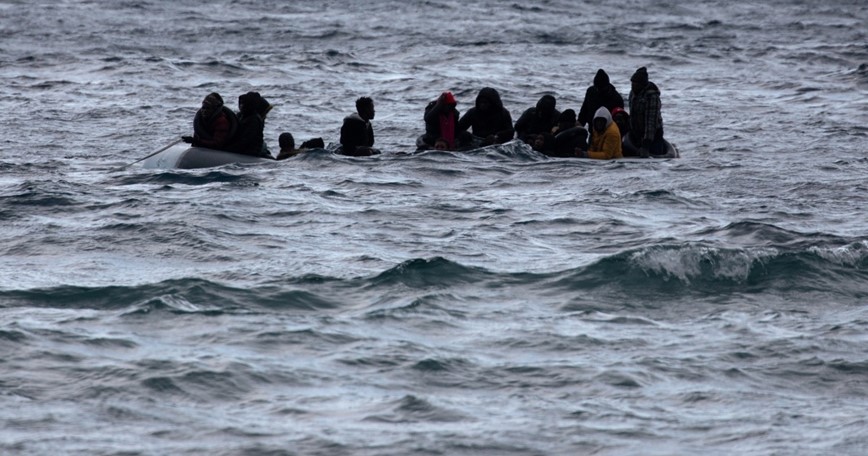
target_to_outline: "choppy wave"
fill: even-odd
[[[373,292],[395,297],[420,291],[450,293],[448,300],[461,301],[463,288],[468,285],[496,289],[545,289],[550,294],[554,291],[599,293],[612,296],[612,304],[654,294],[658,300],[676,299],[684,294],[724,296],[728,295],[793,293],[807,296],[818,293],[834,296],[844,302],[857,302],[868,296],[868,242],[860,241],[842,245],[811,245],[800,248],[777,246],[727,248],[701,243],[670,243],[629,250],[606,256],[588,265],[568,270],[543,274],[498,272],[479,267],[468,266],[439,257],[409,260],[374,276],[346,279],[315,276],[287,277],[281,283],[294,284],[288,290],[285,285],[267,284],[245,288],[234,287],[208,280],[189,278],[129,287],[89,287],[65,286],[41,289],[1,291],[0,302],[5,307],[49,307],[54,308],[116,310],[131,314],[147,314],[156,312],[216,314],[253,311],[288,312],[351,309],[357,305],[354,301]]]

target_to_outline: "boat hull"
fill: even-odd
[[[199,147],[173,147],[143,161],[142,167],[150,169],[189,169],[206,168],[238,163],[259,163],[273,160],[263,157],[258,157],[211,149]]]

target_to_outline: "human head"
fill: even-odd
[[[534,135],[531,142],[532,149],[539,151],[543,150],[545,146],[546,142],[546,136],[539,134],[541,135]]]
[[[560,115],[558,121],[559,129],[564,130],[575,127],[577,119],[575,111],[572,109],[565,109]]]
[[[205,113],[209,113],[214,112],[218,110],[222,107],[224,103],[222,98],[217,92],[212,92],[205,97],[202,102],[201,108]]]
[[[445,104],[453,106],[453,107],[457,105],[457,102],[454,96],[451,92],[447,91],[441,94],[442,99]]]
[[[268,103],[258,92],[252,92],[252,91],[238,97],[239,111],[245,115],[256,113],[264,118],[273,106]]]
[[[361,97],[356,100],[356,109],[358,114],[365,120],[370,120],[374,119],[375,115],[374,103],[371,97]]]
[[[547,94],[541,97],[538,101],[536,105],[537,112],[541,117],[550,118],[555,111],[556,105],[556,100],[554,96]]]
[[[608,109],[604,107],[600,107],[596,112],[594,116],[593,123],[593,127],[595,131],[600,132],[605,131],[608,126],[612,123],[612,118],[610,113]]]
[[[499,94],[496,89],[490,87],[486,87],[480,90],[477,96],[475,105],[478,110],[485,112],[502,109],[503,105]]]
[[[641,67],[631,76],[631,89],[636,93],[648,85],[649,79],[646,67]]]
[[[599,69],[596,74],[593,81],[593,86],[599,90],[607,87],[610,83],[610,79],[607,73],[603,69]]]
[[[613,121],[615,122],[622,134],[626,133],[628,131],[627,128],[629,125],[629,115],[624,109],[619,107],[615,107],[611,112]]]
[[[288,132],[284,132],[279,135],[279,146],[281,151],[288,150],[295,150],[295,145],[293,136]]]
[[[439,150],[448,150],[449,148],[449,143],[443,138],[438,138],[434,143],[434,149]]]

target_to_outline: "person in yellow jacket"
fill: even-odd
[[[620,132],[618,126],[614,122],[608,109],[604,107],[600,107],[595,113],[593,121],[593,130],[591,134],[591,144],[588,151],[584,156],[587,158],[598,159],[609,159],[622,158],[622,141]]]

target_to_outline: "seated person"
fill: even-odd
[[[549,133],[557,124],[560,113],[556,108],[556,99],[551,95],[545,95],[540,98],[535,107],[528,108],[520,117],[516,122],[514,128],[518,139],[523,140],[529,135],[536,135],[544,133]]]
[[[341,147],[337,153],[352,156],[368,156],[381,153],[372,147],[374,144],[374,135],[371,123],[370,121],[375,117],[374,101],[368,97],[362,97],[356,100],[356,112],[346,117],[343,122],[340,132],[340,139]]]
[[[466,135],[469,129],[473,136],[479,138],[479,146],[483,146],[506,143],[514,137],[514,130],[510,113],[504,106],[498,92],[494,88],[486,87],[481,90],[476,99],[475,106],[469,109],[459,120],[459,134],[464,134],[463,144],[469,142]]]
[[[257,92],[249,92],[239,97],[239,124],[237,132],[233,139],[226,145],[225,150],[241,154],[261,157],[272,158],[264,141],[264,125],[266,116],[273,107]]]
[[[589,149],[586,154],[581,154],[587,158],[610,160],[608,159],[622,158],[622,138],[617,126],[613,121],[608,109],[604,107],[600,107],[595,114],[593,121],[593,130],[591,136],[592,141]]]
[[[196,147],[205,147],[215,149],[223,149],[235,134],[238,124],[238,120],[235,114],[225,106],[222,97],[215,92],[207,95],[202,102],[201,108],[197,112],[194,118],[194,136],[182,136],[182,140]]]
[[[622,108],[615,107],[612,111],[612,119],[618,127],[622,137],[622,153],[624,157],[640,157],[640,150],[629,141],[630,123],[629,114]]]
[[[448,144],[448,149],[440,149],[443,150],[453,150],[457,148],[457,143],[458,123],[460,116],[459,112],[456,108],[457,102],[451,92],[443,92],[436,100],[431,102],[426,106],[424,117],[426,132],[421,138],[419,145],[419,149],[435,148],[437,139],[443,139]]]
[[[552,130],[555,138],[554,152],[551,156],[564,157],[575,157],[578,151],[586,151],[588,147],[587,141],[588,133],[586,129],[577,125],[576,115],[575,111],[571,109],[567,109],[561,113],[558,121],[558,125]]]

